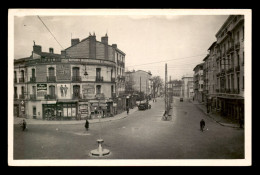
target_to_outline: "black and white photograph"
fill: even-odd
[[[251,45],[252,15],[250,9],[9,9],[8,20],[8,162],[10,166],[206,166],[250,166],[252,162],[251,121]]]

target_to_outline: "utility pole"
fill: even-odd
[[[141,102],[141,75],[140,77],[140,104]]]
[[[167,95],[168,97],[167,92],[167,62],[165,65],[165,116],[168,116],[168,106],[167,103],[168,105],[167,98],[168,98]]]

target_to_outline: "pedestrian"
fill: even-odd
[[[27,126],[25,119],[23,119],[22,128],[23,132],[26,128],[26,124]]]
[[[88,132],[89,127],[89,123],[87,119],[86,120],[85,127]]]
[[[200,122],[200,129],[203,133],[204,126],[205,128],[205,121],[202,119]]]

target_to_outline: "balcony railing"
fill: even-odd
[[[30,77],[30,82],[36,82],[36,77]]]
[[[56,82],[56,76],[48,76],[47,78],[47,82]]]
[[[36,94],[30,94],[30,100],[36,100]]]
[[[14,78],[14,83],[17,83],[17,78]]]
[[[240,65],[236,66],[236,72],[239,72],[240,70]]]
[[[78,93],[74,93],[72,98],[75,99],[82,99],[82,95]]]
[[[19,83],[24,83],[25,82],[24,78],[19,78]]]
[[[240,49],[240,42],[237,42],[235,45],[235,49],[238,50]]]
[[[25,95],[24,94],[20,94],[19,97],[19,99],[25,99]]]
[[[44,99],[49,100],[56,100],[56,95],[54,95],[46,94],[44,97]]]
[[[81,82],[81,76],[72,76],[72,81],[75,82]]]
[[[103,82],[103,77],[99,76],[96,76],[96,82]]]

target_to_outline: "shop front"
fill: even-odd
[[[76,119],[77,113],[77,102],[58,102],[55,104],[42,104],[43,115],[43,119],[46,120],[67,120]]]

